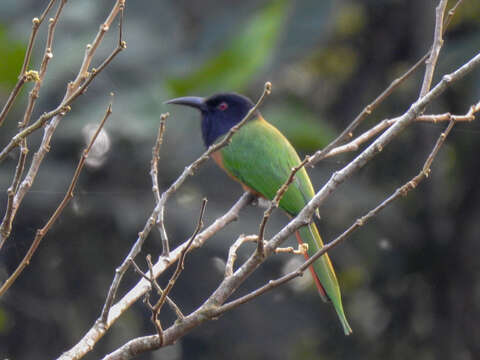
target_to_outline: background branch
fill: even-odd
[[[43,227],[37,230],[36,235],[30,247],[25,256],[16,269],[2,285],[0,288],[0,297],[4,295],[6,291],[10,288],[25,268],[30,262],[41,241],[51,228],[73,197],[75,188],[79,177],[89,153],[94,143],[108,118],[112,112],[112,104],[110,103],[102,120],[86,148],[83,152],[65,196],[49,219]]]
[[[241,334],[260,357],[333,356],[339,346],[350,354],[366,355],[365,348],[380,356],[452,357],[451,350],[466,356],[478,353],[474,337],[479,307],[471,303],[471,284],[477,282],[472,255],[478,248],[475,238],[479,172],[474,168],[476,146],[470,124],[480,111],[480,103],[475,95],[476,71],[460,84],[460,79],[480,64],[479,54],[465,62],[473,52],[476,7],[470,2],[437,0],[432,6],[410,3],[408,16],[397,17],[398,4],[344,3],[333,9],[308,1],[291,3],[274,2],[252,9],[241,2],[228,9],[228,26],[207,21],[203,10],[175,2],[149,5],[147,12],[137,1],[129,14],[145,14],[128,36],[132,52],[92,89],[94,95],[116,86],[119,119],[102,136],[106,150],[95,165],[97,145],[92,151],[83,189],[78,182],[80,172],[73,174],[69,189],[56,200],[58,184],[67,176],[65,163],[78,151],[80,133],[89,131],[89,119],[102,116],[94,97],[80,97],[126,46],[123,34],[125,1],[111,0],[108,13],[86,48],[81,45],[92,26],[97,26],[99,8],[60,0],[44,0],[46,7],[39,19],[34,18],[26,53],[17,55],[19,78],[10,79],[0,71],[0,98],[7,100],[0,113],[0,125],[6,121],[0,151],[0,166],[4,166],[4,216],[0,228],[0,276],[10,281],[34,248],[36,262],[2,298],[0,332],[7,333],[7,357],[54,356],[85,329],[77,343],[58,358],[68,360],[109,353],[105,359],[126,359],[176,343],[161,356],[183,358],[213,337],[218,340],[214,350],[206,349],[204,355],[213,359],[227,352],[234,357],[244,351],[232,342]],[[278,102],[269,103],[262,112],[275,123],[300,152],[311,153],[292,172],[263,213],[252,208],[237,226],[228,226],[255,197],[245,192],[232,207],[231,194],[240,189],[218,175],[218,169],[202,168],[211,153],[227,145],[241,124],[191,163],[191,153],[198,151],[198,123],[186,126],[181,119],[168,122],[169,134],[166,138],[166,113],[155,123],[161,99],[187,95],[206,96],[217,91],[236,91],[250,96],[265,75],[278,80]],[[318,303],[314,290],[303,286],[277,287],[302,275],[310,264],[342,241],[341,256],[329,252],[336,265],[344,298],[344,306],[358,336],[355,344],[338,337],[332,314]],[[299,216],[287,221],[272,215],[299,169],[327,158],[353,151],[357,153],[328,161],[311,174],[313,183],[325,182]],[[291,257],[307,250],[284,244],[294,232],[314,217],[322,205],[325,238],[334,238],[308,262]],[[432,50],[410,68],[411,55],[425,51],[425,25],[437,4]],[[7,55],[21,42],[9,38],[20,22],[7,19],[1,13],[0,39],[6,39]],[[192,236],[184,230],[195,223],[193,206],[205,196],[214,201],[201,232],[204,204]],[[208,333],[197,327],[236,308],[235,323],[220,321],[209,326]],[[35,251],[54,223],[50,236],[69,237],[72,247],[53,241]],[[281,328],[289,331],[276,333],[276,346],[267,348],[258,335]],[[195,30],[184,28],[176,15],[186,11],[195,18]],[[432,185],[411,194],[426,177],[438,155]],[[222,1],[215,0],[210,14],[224,18]],[[96,322],[92,316],[101,293],[107,294]],[[153,227],[159,229],[161,240],[144,244]],[[237,308],[275,288],[277,295]],[[376,225],[354,235],[356,242],[345,240],[374,218]],[[443,34],[459,9],[448,35],[449,46],[443,49]],[[64,128],[58,127],[75,102],[77,107]],[[377,97],[375,91],[390,77],[396,79]],[[413,355],[404,344],[420,342],[423,346]],[[212,33],[217,37],[218,54],[208,46]],[[426,62],[425,74],[416,80],[411,75]],[[344,122],[355,108],[363,109],[350,124]],[[78,187],[70,216],[63,213],[73,195]],[[121,260],[112,280],[108,280],[115,258]],[[438,152],[449,133],[453,137],[442,155]],[[193,52],[184,50],[194,33],[196,46]],[[187,253],[204,245],[209,246],[185,261]],[[5,120],[8,115],[18,116],[20,128]],[[118,18],[118,36],[106,34]],[[51,144],[56,146],[49,161],[43,162]],[[381,111],[375,120],[365,121],[374,110]],[[38,46],[38,67],[30,68]],[[433,124],[448,122],[442,134]],[[44,44],[34,41],[43,28]],[[54,326],[59,336],[53,341],[49,333]],[[272,90],[268,82],[259,101]],[[393,201],[397,205],[377,216]],[[401,186],[407,175],[419,173]],[[267,225],[277,230],[267,237]],[[70,63],[78,63],[77,71],[71,72]],[[81,49],[70,55],[62,49]],[[144,26],[153,17],[156,26]],[[113,40],[112,51],[103,42]],[[473,104],[465,115],[461,113],[468,104]],[[441,292],[433,285],[442,280]],[[299,22],[309,35],[299,32]],[[39,28],[45,18],[49,27]],[[204,38],[203,27],[212,32]],[[445,68],[458,69],[446,75]],[[191,164],[178,171],[179,164]],[[170,309],[161,313],[165,302]],[[148,324],[150,314],[155,328]],[[408,201],[397,201],[408,194]],[[455,273],[444,271],[455,266]],[[377,157],[390,144],[388,151]]]
[[[105,68],[118,53],[126,47],[126,43],[121,40],[121,35],[122,27],[119,27],[119,43],[117,47],[95,72],[93,71],[89,78],[80,86],[80,78],[85,79],[79,74],[83,72],[85,66],[89,66],[95,51],[88,51],[76,80],[68,85],[64,98],[58,107],[54,110],[48,113],[43,114],[35,123],[25,128],[12,138],[8,145],[0,152],[0,161],[4,159],[10,151],[23,142],[28,135],[45,124],[51,119],[44,129],[44,134],[40,145],[37,151],[34,155],[28,171],[23,181],[19,184],[15,194],[0,226],[0,244],[4,244],[10,234],[14,218],[25,196],[30,189],[38,173],[41,164],[48,151],[50,150],[50,141],[61,119],[70,109],[70,105],[74,100],[78,96],[85,91],[86,87],[95,77],[99,72]],[[123,15],[124,0],[117,0],[109,15],[101,28],[94,41],[94,48],[96,49],[103,38],[111,23],[115,19],[120,11]],[[53,31],[58,19],[54,20],[50,24],[48,41],[53,41]],[[62,0],[56,15],[59,16],[65,2]],[[26,156],[26,151],[24,146],[20,157]],[[51,48],[46,47],[45,57],[48,58],[47,50],[51,53]],[[24,159],[20,159],[19,164],[24,164]],[[19,168],[18,173],[22,174],[23,168]],[[13,185],[18,181],[14,177]],[[45,62],[45,72],[47,62]]]
[[[158,335],[137,338],[128,342],[104,358],[109,360],[127,358],[132,358],[144,352],[159,348],[173,343],[190,331],[204,322],[217,317],[224,312],[236,306],[257,296],[255,292],[245,298],[241,298],[230,303],[224,303],[253,272],[283,241],[300,227],[310,222],[315,211],[329,195],[333,193],[338,187],[342,183],[360,169],[388,145],[405,127],[414,122],[417,116],[435,99],[444,92],[449,85],[459,80],[474,68],[480,64],[480,53],[451,74],[445,75],[439,83],[423,97],[415,102],[393,125],[352,161],[342,169],[333,174],[331,178],[297,216],[293,219],[268,242],[264,249],[265,256],[260,256],[257,251],[252,255],[231,275],[223,279],[217,288],[201,306],[183,319],[181,323],[176,323],[163,331],[161,340]],[[313,256],[303,265],[305,269],[317,258],[348,236],[358,227],[362,225],[392,201],[414,187],[428,174],[430,165],[454,124],[452,120],[443,135],[442,133],[419,175],[403,186],[363,218],[357,221],[338,238],[322,248],[322,250]],[[302,271],[287,275],[293,278],[299,276]],[[271,285],[267,285],[258,292],[267,291]]]

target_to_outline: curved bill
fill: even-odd
[[[181,97],[172,99],[165,102],[165,104],[172,104],[189,106],[200,110],[206,110],[205,98],[201,97],[189,96],[185,97]]]

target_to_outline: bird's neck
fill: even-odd
[[[202,125],[201,123],[202,131],[202,137],[206,148],[210,147],[214,143],[221,137],[228,133],[232,127],[239,123],[243,118],[239,119],[235,119],[231,121],[226,120],[222,121],[215,121],[216,119],[209,118],[208,114],[205,114],[202,118]],[[252,118],[248,121],[265,121],[259,112],[252,116]]]

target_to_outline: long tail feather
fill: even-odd
[[[332,302],[343,328],[345,335],[349,335],[352,331],[344,313],[339,285],[330,259],[328,254],[324,254],[312,265],[313,269],[312,272],[316,273],[313,277],[317,285],[320,295],[323,299],[327,298]],[[313,222],[307,226],[303,227],[298,231],[297,240],[300,242],[305,242],[309,245],[308,253],[310,256],[314,254],[323,247],[323,242],[314,223]]]
[[[312,264],[309,268],[310,271],[313,279],[318,290],[320,296],[324,302],[329,302],[329,299],[324,288],[323,287],[317,275],[313,266]],[[302,246],[303,242],[298,231],[296,231],[296,235],[298,243]],[[307,260],[309,259],[309,255],[305,252],[305,259]]]

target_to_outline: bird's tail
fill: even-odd
[[[310,267],[311,272],[317,287],[320,295],[324,301],[331,301],[342,324],[345,335],[349,335],[352,331],[344,313],[339,285],[331,262],[328,254],[324,254],[316,261]],[[307,226],[300,228],[296,233],[297,239],[300,244],[304,242],[308,244],[308,254],[314,255],[319,249],[323,247],[323,242],[317,229],[316,225],[312,222]],[[308,259],[309,255],[304,255]]]

